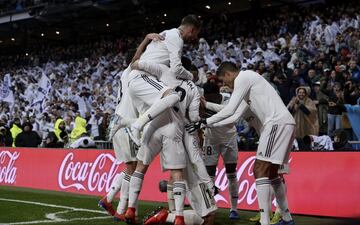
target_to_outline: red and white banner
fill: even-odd
[[[0,153],[0,185],[22,187],[69,192],[82,194],[102,196],[109,190],[112,181],[118,172],[124,168],[124,163],[116,161],[112,150],[107,150],[39,149],[19,148],[1,148]],[[289,206],[293,213],[315,215],[341,217],[360,217],[360,153],[356,152],[293,152],[291,156],[291,174],[285,177],[288,191]],[[256,210],[258,208],[255,185],[253,175],[254,152],[240,152],[237,170],[237,177],[239,181],[239,195],[238,208]],[[159,180],[168,178],[169,174],[161,171],[158,157],[150,167],[144,181],[143,189],[139,199],[153,201],[166,201],[166,195],[158,192],[158,184]],[[218,169],[215,183],[220,189],[220,194],[216,196],[218,207],[229,207],[228,182],[223,164],[220,162]]]

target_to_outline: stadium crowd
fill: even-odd
[[[326,5],[318,4],[310,7],[282,8],[266,13],[262,17],[255,20],[241,20],[234,16],[222,16],[218,19],[212,19],[204,23],[202,37],[197,44],[185,45],[183,54],[192,60],[199,72],[199,79],[196,84],[204,89],[204,94],[230,93],[229,88],[222,86],[216,76],[216,70],[221,62],[228,61],[235,63],[241,70],[250,69],[256,71],[267,79],[277,91],[295,118],[297,138],[311,148],[320,150],[326,148],[328,142],[334,140],[334,149],[344,149],[351,148],[347,140],[360,140],[360,111],[359,107],[360,93],[360,6],[351,2],[334,5]],[[119,39],[106,39],[63,47],[43,47],[29,52],[30,55],[0,56],[0,74],[3,80],[1,88],[0,125],[1,144],[21,147],[52,146],[59,147],[68,146],[79,138],[88,137],[86,147],[91,146],[93,140],[107,140],[108,128],[116,106],[118,85],[122,72],[126,67],[128,55],[140,40],[135,38],[123,38]],[[256,136],[245,120],[239,120],[238,124],[239,144],[241,150],[254,148]]]

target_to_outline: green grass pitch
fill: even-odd
[[[0,186],[0,224],[72,224],[76,225],[87,224],[93,225],[110,224],[126,224],[121,222],[114,222],[112,218],[103,212],[97,205],[99,197],[88,196],[48,191],[42,191],[29,189],[8,187]],[[297,225],[331,225],[350,224],[351,220],[339,219],[318,217],[314,217],[295,215],[295,220]],[[241,219],[234,222],[228,219],[228,209],[220,209],[217,214],[216,219],[216,224],[249,225],[253,225],[253,222],[248,221],[249,217],[254,216],[257,212],[245,211],[240,211],[240,215]],[[158,206],[163,204],[151,202],[140,202],[140,220],[145,214],[150,212]],[[118,205],[115,201],[114,208]],[[355,225],[360,223],[352,223]]]

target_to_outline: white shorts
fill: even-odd
[[[225,164],[236,164],[238,159],[238,147],[236,137],[232,138],[228,143],[223,144],[211,145],[209,142],[209,138],[208,140],[205,136],[203,151],[204,162],[206,166],[214,166],[218,164],[218,160],[220,155],[222,156],[224,163]]]
[[[271,125],[266,125],[260,135],[259,144],[258,146],[256,158],[263,161],[267,161],[276,164],[281,165],[285,163],[288,163],[289,157],[290,152],[295,138],[295,125],[289,124],[273,124]]]
[[[161,98],[165,91],[169,89],[164,83],[152,76],[144,72],[136,70],[132,70],[131,73],[132,77],[128,84],[128,92],[131,97],[133,104],[137,109],[140,114],[146,111],[153,103]]]
[[[160,152],[160,157],[163,170],[180,169],[184,169],[186,166],[186,156],[184,146],[181,140],[174,140],[163,135],[158,132],[154,132],[152,136],[147,144],[145,143],[142,144],[137,155],[137,159],[143,162],[144,165],[149,165]]]
[[[113,138],[113,144],[115,155],[118,161],[121,161],[125,163],[137,161],[136,157],[138,150],[138,149],[134,143],[128,135],[125,129],[126,128],[120,128],[115,134]]]

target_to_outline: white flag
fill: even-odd
[[[38,83],[38,88],[36,96],[33,101],[32,104],[33,105],[37,103],[39,103],[43,101],[48,94],[51,88],[51,83],[49,78],[43,73],[41,78],[39,82]]]
[[[1,86],[0,91],[0,101],[9,102],[11,106],[13,103],[14,105],[14,98],[13,91],[9,88],[11,88],[11,79],[10,74],[6,74],[4,77],[3,85]]]

